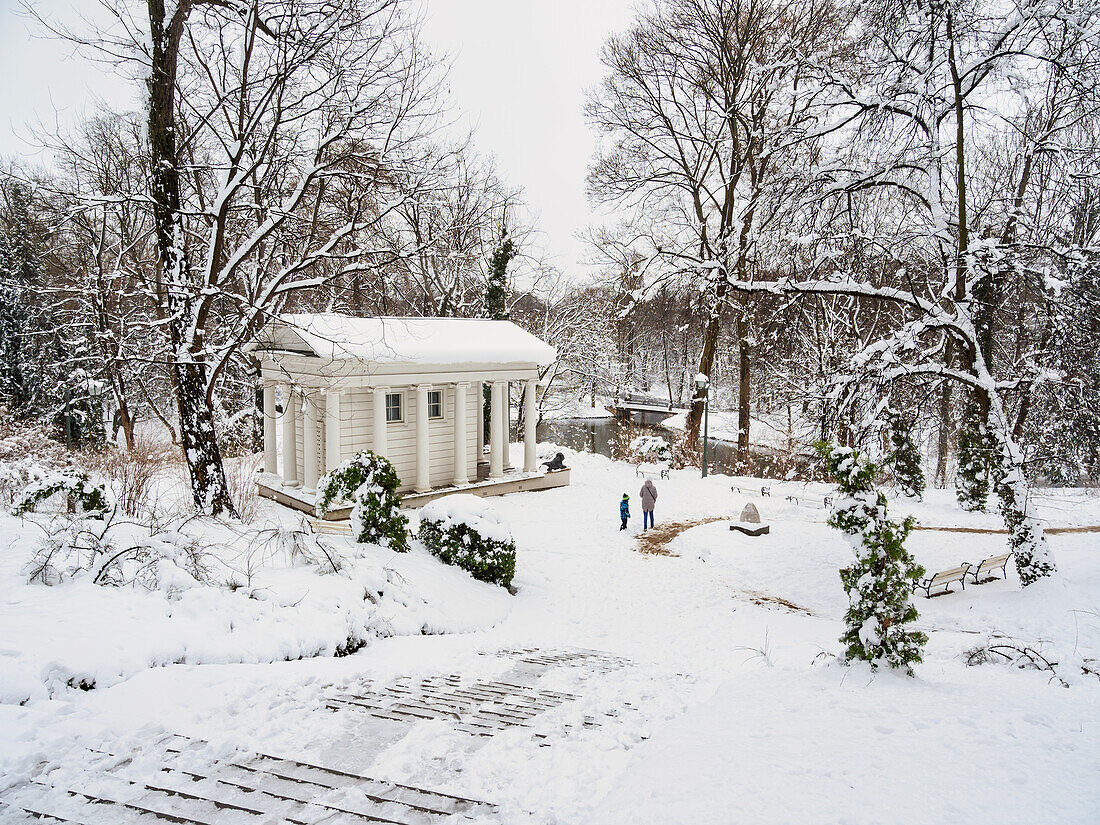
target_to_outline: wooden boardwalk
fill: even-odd
[[[257,753],[210,759],[208,743],[179,736],[165,738],[156,754],[127,755],[89,751],[84,765],[66,766],[65,779],[54,778],[57,770],[7,789],[0,798],[0,817],[5,823],[58,822],[73,825],[150,825],[157,820],[189,825],[266,825],[277,822],[297,825],[358,825],[362,823],[388,823],[392,825],[433,825],[458,818],[494,821],[495,806],[485,802],[378,779],[302,761]],[[74,781],[73,768],[80,772]]]
[[[230,751],[199,739],[167,734],[130,752],[116,753],[93,749],[43,763],[38,775],[0,791],[0,820],[4,823],[61,823],[65,825],[150,825],[158,821],[189,825],[361,825],[366,822],[393,825],[439,825],[471,819],[487,825],[499,821],[497,807],[488,802],[376,778],[300,760],[256,752]],[[405,727],[427,719],[449,721],[455,730],[483,738],[514,729],[526,729],[535,743],[544,747],[572,731],[594,728],[618,717],[618,707],[595,716],[575,714],[551,720],[540,730],[540,717],[579,699],[576,694],[539,687],[537,682],[550,668],[573,667],[599,675],[629,666],[629,660],[596,650],[522,647],[489,653],[515,662],[506,675],[493,679],[467,679],[457,674],[398,678],[381,685],[369,681],[331,693],[324,702],[331,712],[359,712]],[[620,707],[636,710],[629,702]]]

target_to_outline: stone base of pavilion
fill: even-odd
[[[497,496],[518,492],[546,490],[570,485],[570,470],[564,469],[559,471],[526,473],[519,470],[506,470],[501,478],[485,478],[467,484],[442,486],[420,493],[409,491],[402,494],[402,508],[407,509],[418,508],[435,499],[455,493],[465,493],[484,497]],[[259,494],[291,508],[314,515],[317,497],[315,493],[303,491],[301,487],[285,486],[279,474],[259,473],[257,481]],[[351,505],[334,509],[325,515],[326,520],[339,521],[350,517]]]

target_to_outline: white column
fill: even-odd
[[[332,471],[341,462],[341,395],[339,390],[329,390],[326,394],[325,434],[325,466],[326,472]]]
[[[454,420],[454,485],[466,484],[469,479],[467,464],[467,391],[470,385],[464,382],[455,384],[455,394],[454,401],[455,405]]]
[[[430,480],[430,468],[428,402],[428,393],[431,385],[423,384],[417,386],[416,421],[416,481],[414,489],[418,492],[426,492],[431,489]]]
[[[510,403],[510,383],[506,381],[502,383],[502,406],[503,414],[501,419],[502,431],[503,455],[503,467],[506,471],[513,467],[510,457],[510,451],[509,447],[510,437],[510,418],[511,414]]]
[[[373,423],[372,452],[385,457],[387,450],[386,395],[390,388],[385,386],[378,386],[373,389]]]
[[[317,408],[315,397],[316,391],[303,394],[302,398],[303,416],[303,492],[312,493],[316,491],[318,476],[318,457],[319,435]]]
[[[286,386],[287,394],[284,404],[283,423],[283,481],[285,486],[295,487],[299,486],[297,460],[297,434],[296,429],[298,397],[291,384]]]
[[[491,387],[490,435],[490,478],[499,478],[503,476],[503,450],[505,443],[502,439],[501,421],[503,417],[503,382],[492,382]]]
[[[485,424],[484,415],[485,411],[484,402],[484,382],[478,381],[473,384],[476,395],[477,402],[476,406],[477,428],[477,432],[475,440],[476,458],[476,462],[482,461],[484,455],[485,435]]]
[[[524,463],[524,471],[528,473],[535,472],[537,464],[536,449],[536,423],[537,419],[536,404],[536,379],[529,379],[525,385],[524,430],[525,458]]]
[[[266,381],[263,386],[263,436],[264,472],[273,475],[278,473],[277,458],[277,433],[276,410],[275,385]]]

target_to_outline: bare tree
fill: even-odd
[[[135,66],[148,83],[149,193],[157,259],[148,283],[175,395],[180,439],[190,473],[195,504],[202,513],[232,513],[215,428],[217,386],[243,343],[293,295],[356,272],[372,271],[393,259],[394,253],[375,241],[383,223],[408,199],[425,156],[421,143],[437,121],[432,102],[437,76],[416,42],[416,23],[399,0],[178,0],[148,0],[144,15],[124,0],[107,0],[117,24],[114,30],[80,38],[100,54]]]
[[[610,137],[613,144],[595,161],[589,176],[589,192],[600,201],[646,213],[658,229],[646,257],[656,260],[666,272],[691,274],[707,305],[698,370],[709,377],[713,368],[723,312],[734,300],[739,348],[739,456],[746,460],[749,441],[749,377],[752,343],[748,328],[748,298],[730,293],[728,280],[750,280],[757,268],[760,239],[779,218],[790,188],[799,186],[798,166],[810,162],[818,133],[819,85],[809,81],[814,69],[811,60],[830,60],[839,42],[841,18],[829,2],[797,3],[786,0],[663,0],[641,15],[629,33],[609,39],[602,58],[609,74],[591,96],[586,110],[591,121]],[[689,444],[697,438],[703,403],[703,393],[696,389],[688,419]]]
[[[844,295],[891,306],[890,326],[856,357],[845,388],[853,402],[873,389],[887,392],[898,383],[960,386],[970,401],[982,438],[988,440],[988,460],[1022,581],[1027,585],[1055,569],[1042,528],[1030,509],[1021,448],[1013,432],[1012,402],[1022,383],[1033,380],[1043,366],[1035,349],[995,373],[991,327],[1000,257],[1012,252],[1014,231],[1006,222],[1000,236],[976,237],[969,158],[975,147],[971,131],[981,132],[985,113],[1013,88],[999,80],[1009,72],[1048,67],[1069,77],[1084,67],[1079,62],[1090,50],[1064,49],[1060,36],[1069,30],[1084,43],[1097,42],[1097,11],[1041,4],[1007,8],[996,5],[914,7],[890,1],[866,5],[857,35],[867,43],[857,77],[834,74],[841,120],[853,126],[841,136],[846,147],[823,176],[819,218],[830,228],[810,244],[794,277],[732,285],[739,292],[763,290],[806,295]],[[853,264],[845,255],[853,204],[868,198],[888,198],[892,217],[882,232],[858,234],[873,245],[886,268],[880,272]],[[1018,214],[1031,177],[1021,174],[1008,214]],[[1066,259],[1069,250],[1048,248],[1037,256],[1051,263]]]

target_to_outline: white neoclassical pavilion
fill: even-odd
[[[399,475],[406,504],[414,506],[456,490],[487,495],[568,485],[568,472],[544,473],[539,471],[535,437],[537,369],[555,360],[554,348],[509,322],[478,319],[370,317],[361,318],[332,314],[295,314],[278,317],[248,346],[262,365],[265,463],[259,481],[260,493],[306,511],[312,511],[319,476],[367,448],[390,459]],[[512,467],[509,455],[509,386],[522,384],[524,403],[524,456],[522,470]],[[483,386],[491,386],[489,457],[484,461]]]

